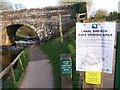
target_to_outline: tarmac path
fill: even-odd
[[[25,76],[24,77],[21,84],[20,88],[53,88],[53,79],[52,68],[51,64],[50,64],[48,59],[46,55],[42,53],[39,47],[40,46],[32,46],[30,49],[29,55],[30,55],[31,60],[28,65]]]

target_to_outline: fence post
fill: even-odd
[[[62,28],[62,24],[61,15],[59,13],[59,25],[60,37],[62,43],[63,41],[63,35]]]
[[[23,56],[26,62],[26,58],[24,53],[23,51]]]
[[[21,59],[20,58],[19,56],[19,60],[22,70],[24,70]]]
[[[76,17],[77,22],[80,22],[80,18],[78,13],[77,12]]]
[[[116,90],[120,88],[120,68],[119,70],[120,66],[119,68],[120,64],[120,32],[117,32],[117,41],[116,54],[116,59],[115,68],[115,72],[114,83],[114,87]]]
[[[11,76],[14,84],[16,84],[15,75],[14,74],[13,67],[12,64],[10,68],[11,70]]]

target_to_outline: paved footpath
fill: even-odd
[[[53,80],[52,69],[51,64],[50,64],[48,59],[46,55],[42,53],[39,47],[40,46],[32,46],[29,53],[31,60],[29,63],[28,67],[27,68],[26,73],[22,81],[22,83],[20,87],[21,88],[53,88]]]

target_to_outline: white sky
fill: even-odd
[[[19,3],[23,4],[26,8],[35,8],[40,7],[53,6],[58,4],[59,0],[9,0],[13,3]],[[118,1],[120,1],[120,0],[93,0],[93,2],[94,6],[92,7],[93,11],[96,10],[101,9],[105,9],[109,11],[107,12],[114,11],[118,11]]]
[[[93,0],[94,6],[96,9],[100,9],[99,8],[108,10],[108,12],[113,11],[118,11],[118,1],[120,1],[120,0]]]
[[[23,4],[26,8],[39,8],[48,6],[52,6],[57,5],[58,1],[59,0],[10,0],[11,2],[15,4],[15,3],[19,3]]]

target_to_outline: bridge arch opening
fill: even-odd
[[[15,44],[15,40],[17,40],[21,38],[35,38],[39,38],[37,32],[36,33],[35,28],[29,25],[19,24],[13,24],[8,26],[7,26],[2,29],[2,36],[1,34],[2,38],[1,37],[2,41],[1,39],[2,43],[1,41],[0,45],[5,46],[14,45]],[[26,34],[26,37],[25,36]]]

